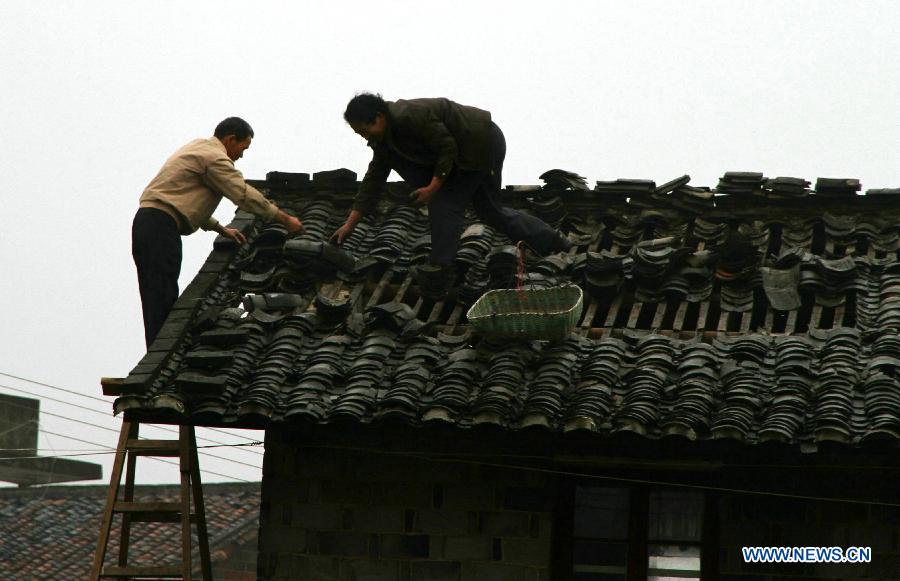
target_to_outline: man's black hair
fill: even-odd
[[[348,124],[361,123],[369,124],[374,122],[378,113],[388,114],[388,110],[387,105],[380,94],[360,93],[350,100],[344,113],[344,119]]]
[[[244,141],[247,137],[254,138],[254,133],[252,127],[244,120],[238,117],[229,117],[220,122],[216,127],[214,132],[214,136],[220,139],[233,134],[238,141]]]

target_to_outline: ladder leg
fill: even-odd
[[[135,472],[136,470],[136,457],[134,453],[128,453],[126,457],[125,484],[123,492],[123,502],[132,502],[134,498]],[[122,567],[127,566],[128,554],[130,538],[131,515],[125,512],[122,516],[122,525],[121,529],[118,564]],[[139,423],[133,422],[129,431],[129,439],[138,439],[139,433]]]
[[[181,425],[179,429],[180,464],[181,500],[182,554],[182,579],[187,580],[192,579],[191,553],[191,525],[190,521],[191,503],[190,477],[192,468],[191,438],[192,427]]]
[[[211,565],[205,515],[205,510],[196,441],[194,426],[190,427],[191,461],[191,477],[193,493],[194,508],[196,516],[197,531],[202,573],[204,581],[212,581]]]
[[[126,445],[132,429],[132,422],[123,421],[111,476],[107,499],[101,522],[96,551],[89,579],[91,581],[99,581],[107,548],[113,516],[113,510],[117,497],[123,468],[127,452]]]

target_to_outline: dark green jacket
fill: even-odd
[[[424,98],[407,100],[388,101],[388,126],[384,139],[380,142],[369,141],[369,145],[373,150],[373,156],[352,207],[364,214],[370,213],[377,203],[377,198],[392,169],[403,175],[402,167],[412,165],[431,168],[434,176],[445,180],[454,166],[466,171],[490,171],[492,162],[490,134],[491,116],[489,112],[473,107],[458,104],[445,98]]]

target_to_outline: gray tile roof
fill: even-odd
[[[527,256],[528,279],[536,288],[573,283],[585,289],[584,313],[574,333],[561,344],[490,342],[465,325],[465,310],[486,290],[514,285],[517,257],[509,239],[471,218],[456,259],[462,273],[447,302],[424,299],[407,273],[410,265],[426,259],[430,241],[425,213],[405,203],[405,184],[391,184],[376,216],[364,220],[340,250],[323,243],[343,220],[357,183],[344,173],[323,173],[308,183],[280,173],[271,194],[299,215],[307,231],[291,241],[280,227],[261,225],[240,212],[233,225],[247,229],[251,243],[237,250],[220,239],[202,270],[183,294],[156,343],[128,378],[115,408],[140,418],[166,418],[203,424],[263,427],[270,422],[333,422],[343,419],[367,425],[394,419],[416,426],[436,422],[464,428],[486,423],[512,430],[536,427],[556,432],[635,433],[644,436],[788,443],[812,452],[823,440],[854,444],[900,438],[900,386],[894,376],[900,361],[900,260],[900,209],[890,194],[857,195],[859,180],[818,180],[814,192],[806,180],[742,172],[725,173],[717,190],[689,186],[687,175],[658,187],[647,179],[600,182],[590,191],[578,175],[556,169],[543,175],[545,186],[507,188],[506,199],[570,233],[580,244],[569,253],[544,258]]]
[[[0,489],[0,579],[85,579],[89,574],[96,545],[100,522],[108,490],[107,486],[68,486],[26,489]],[[236,546],[256,540],[260,503],[259,483],[248,484],[204,484],[204,497],[211,556],[214,563],[228,557]],[[170,565],[180,563],[180,530],[177,525],[145,523],[133,526],[129,552],[129,564]],[[135,500],[175,502],[179,496],[179,486],[136,486]],[[114,563],[118,553],[118,523],[114,521],[106,563]]]

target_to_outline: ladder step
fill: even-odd
[[[177,502],[131,502],[117,501],[114,506],[114,512],[123,513],[148,512],[181,512],[181,503]]]
[[[165,578],[182,579],[182,572],[180,566],[108,566],[104,568],[101,576],[106,577],[136,577]]]
[[[135,455],[142,456],[166,456],[171,457],[178,456],[180,452],[180,444],[178,440],[149,440],[129,439],[125,447]]]
[[[119,501],[114,504],[113,512],[123,514],[128,514],[132,522],[159,522],[163,523],[180,522],[181,514],[181,504],[177,502],[127,502]],[[192,523],[194,520],[194,514],[189,515]]]

